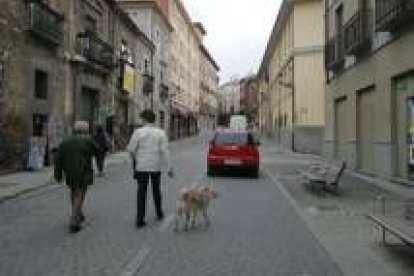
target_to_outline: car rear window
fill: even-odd
[[[215,144],[222,145],[230,145],[228,144],[235,145],[245,145],[252,142],[254,140],[253,139],[249,133],[242,133],[244,132],[238,133],[234,133],[231,132],[227,133],[218,133],[216,136],[215,140]]]

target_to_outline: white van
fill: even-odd
[[[229,128],[235,130],[246,130],[247,128],[247,117],[243,115],[233,115],[230,117],[230,121]]]

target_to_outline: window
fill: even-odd
[[[4,60],[0,58],[0,96],[1,98],[4,94]]]
[[[164,128],[165,115],[163,111],[161,111],[159,112],[160,124],[160,128]]]
[[[33,114],[33,136],[38,137],[44,136],[45,135],[47,120],[47,115],[41,114]]]
[[[5,121],[5,117],[6,113],[5,108],[6,108],[4,103],[2,102],[0,102],[0,125],[4,123]]]
[[[44,71],[36,69],[35,72],[35,82],[34,86],[35,90],[35,98],[42,99],[47,99],[48,89],[48,74]]]

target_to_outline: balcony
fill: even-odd
[[[414,22],[414,1],[410,0],[376,0],[376,31],[388,31],[392,32],[397,30],[406,25]]]
[[[370,49],[371,45],[372,30],[373,29],[369,28],[370,24],[371,13],[365,9],[363,9],[356,12],[348,21],[344,27],[344,50],[345,54],[350,55],[359,55]]]
[[[94,33],[90,31],[86,31],[78,35],[78,53],[85,57],[88,62],[102,66],[108,69],[112,68],[114,64],[114,52],[112,47],[101,39]]]
[[[61,45],[63,38],[63,23],[64,19],[62,15],[58,13],[51,9],[48,5],[44,3],[39,1],[31,0],[29,4],[30,25],[29,28],[32,33],[41,38],[50,42],[55,45]]]
[[[342,66],[343,66],[344,59],[344,55],[342,39],[342,35],[336,35],[333,37],[327,42],[325,50],[325,57],[326,67],[331,70],[337,70]]]

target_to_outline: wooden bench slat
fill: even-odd
[[[315,174],[305,171],[301,171],[300,173],[305,177],[311,180],[316,181],[325,181],[325,178],[323,176]]]
[[[398,237],[406,243],[412,245],[414,245],[414,234],[412,234],[414,230],[414,228],[409,227],[405,225],[399,221],[394,219],[391,219],[382,215],[366,214],[366,217],[377,224],[385,228],[390,232],[397,236]]]

